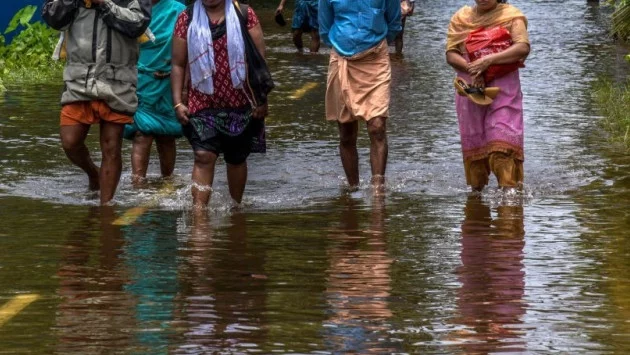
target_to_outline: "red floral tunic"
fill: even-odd
[[[236,108],[248,106],[249,102],[243,91],[239,89],[234,88],[231,80],[227,47],[227,36],[225,35],[213,42],[214,56],[216,71],[213,76],[214,94],[208,95],[200,92],[189,85],[188,98],[188,107],[191,114],[207,108]],[[189,21],[187,12],[183,11],[178,17],[175,27],[175,36],[182,39],[187,40],[188,26]],[[247,27],[249,31],[259,23],[259,20],[252,8],[248,6],[248,20]]]

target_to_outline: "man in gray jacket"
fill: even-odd
[[[66,32],[66,42],[67,60],[63,76],[65,86],[61,99],[62,106],[60,135],[63,148],[68,158],[88,174],[90,190],[100,190],[100,203],[105,204],[112,200],[120,178],[122,167],[121,149],[124,124],[132,123],[138,102],[136,94],[137,76],[136,66],[139,54],[138,37],[142,35],[150,23],[152,0],[45,0],[42,12],[43,18],[52,28]],[[102,158],[100,170],[92,161],[85,140],[91,125],[100,124],[100,143]]]

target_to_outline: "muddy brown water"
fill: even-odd
[[[469,196],[464,180],[451,85],[453,73],[443,60],[446,25],[451,14],[467,1],[419,1],[415,15],[407,23],[404,59],[393,61],[394,88],[389,126],[390,152],[387,195],[374,199],[365,185],[369,174],[367,137],[363,131],[359,142],[363,188],[352,194],[343,193],[343,174],[337,153],[336,127],[322,120],[327,50],[318,55],[295,55],[287,28],[274,26],[271,9],[261,10],[270,64],[278,85],[272,97],[268,127],[269,153],[249,158],[250,176],[243,209],[234,212],[228,198],[224,164],[220,163],[209,215],[194,215],[190,209],[191,152],[185,140],[179,142],[175,181],[168,190],[160,179],[158,166],[152,161],[149,188],[131,189],[129,174],[129,142],[125,142],[125,166],[115,208],[98,209],[95,197],[86,191],[86,178],[62,155],[57,132],[60,85],[10,87],[0,103],[0,306],[5,318],[16,295],[31,294],[40,297],[0,325],[0,354],[57,354],[364,353],[454,354],[507,352],[522,353],[630,353],[630,158],[599,134],[598,116],[589,92],[591,82],[604,73],[625,77],[623,51],[606,36],[608,10],[579,1],[512,1],[528,15],[533,50],[521,74],[526,107],[526,194],[518,199],[498,194],[494,183],[481,197]],[[115,226],[111,221],[140,205],[143,213],[131,225]],[[310,82],[317,84],[298,99],[290,97]],[[89,144],[96,151],[94,135]]]

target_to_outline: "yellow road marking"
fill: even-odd
[[[16,296],[0,308],[0,327],[2,326],[31,303],[38,299],[40,297],[35,294],[25,294]]]
[[[162,187],[154,196],[152,200],[138,207],[133,207],[126,211],[123,215],[112,222],[113,225],[122,226],[131,225],[152,206],[155,205],[160,198],[167,196],[171,194],[176,190],[173,185],[169,183]]]
[[[304,85],[304,86],[294,91],[292,95],[288,97],[294,99],[299,99],[305,95],[308,91],[313,89],[318,86],[318,83],[314,82],[309,82],[305,84]]]
[[[122,216],[118,218],[112,223],[113,225],[122,226],[129,225],[135,222],[148,208],[146,207],[135,207],[126,211]]]

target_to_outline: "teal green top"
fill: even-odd
[[[173,32],[178,15],[185,9],[185,5],[175,0],[161,0],[153,6],[151,22],[149,26],[155,37],[155,41],[148,41],[140,45],[140,54],[138,64],[138,83],[137,92],[139,100],[139,106],[134,118],[134,123],[125,127],[125,137],[131,139],[138,130],[147,135],[165,135],[178,137],[182,135],[181,126],[174,113],[170,85],[170,76],[163,78],[156,78],[155,73],[169,74],[171,70],[171,52]]]

